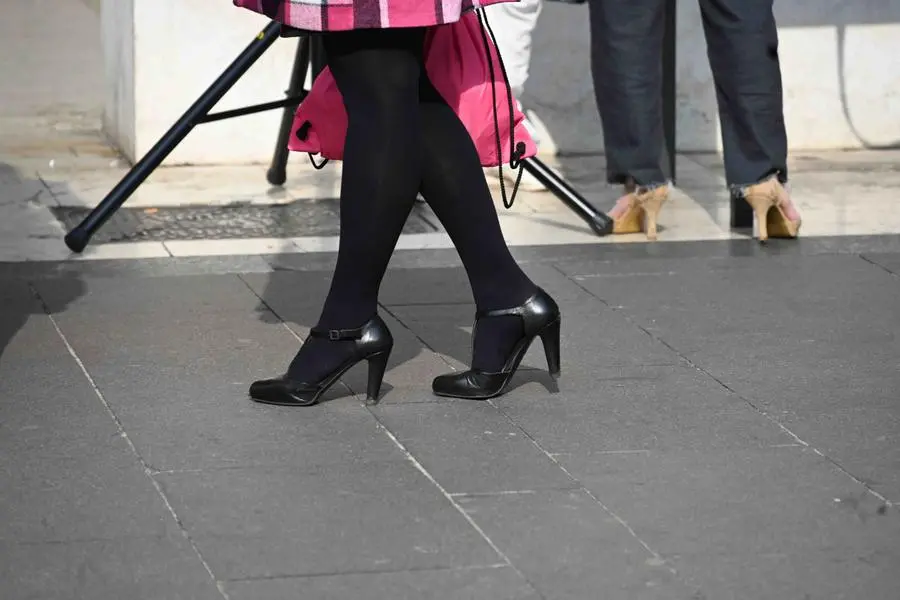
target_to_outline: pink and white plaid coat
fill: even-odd
[[[465,12],[489,5],[518,0],[233,0],[235,5],[257,12],[291,27],[308,31],[334,31],[373,28],[424,27],[457,22]]]

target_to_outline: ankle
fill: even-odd
[[[326,338],[316,337],[307,337],[299,350],[287,368],[287,375],[292,379],[299,381],[316,381],[326,376],[341,364],[353,356],[355,348],[354,341],[332,341]]]
[[[473,341],[472,369],[488,372],[500,372],[504,367],[514,347],[521,339],[524,334],[524,326],[521,318],[517,316],[499,316],[479,321]]]
[[[372,311],[353,308],[349,310],[329,310],[326,308],[322,313],[317,323],[314,328],[322,330],[332,330],[353,329],[360,328],[376,316],[377,310]]]
[[[476,309],[481,312],[514,308],[522,305],[538,291],[538,287],[523,275],[525,280],[514,286],[505,286],[501,288],[484,291],[480,294],[476,296]]]

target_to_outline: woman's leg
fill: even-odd
[[[537,289],[520,268],[510,253],[503,236],[493,200],[475,147],[470,135],[456,114],[433,87],[424,72],[421,79],[419,112],[423,138],[422,193],[453,241],[467,272],[478,309],[484,311],[520,306]],[[515,344],[522,338],[524,332],[521,317],[503,316],[484,320],[479,326],[474,345],[473,368],[491,372],[501,369]]]
[[[544,346],[550,375],[558,378],[560,371],[560,311],[554,300],[534,285],[517,265],[504,241],[493,200],[486,183],[474,143],[457,115],[441,98],[430,83],[426,74],[422,76],[420,109],[424,154],[422,194],[432,207],[452,239],[467,271],[478,308],[471,370],[438,376],[432,383],[432,391],[438,396],[485,400],[505,392],[529,345],[539,336]]]
[[[489,310],[518,306],[535,291],[535,286],[519,268],[505,244],[493,202],[474,144],[459,118],[428,82],[423,59],[424,30],[397,29],[330,33],[325,36],[326,55],[347,109],[349,124],[345,145],[341,197],[341,239],[336,269],[319,324],[323,328],[356,328],[376,312],[378,287],[419,187],[453,240],[468,273],[478,309]],[[485,321],[478,329],[473,366],[488,371],[500,368],[523,333],[521,318],[501,317]],[[293,361],[288,373],[293,379],[310,381],[324,376],[345,359],[353,345],[309,338]],[[421,119],[408,119],[418,111]]]
[[[378,290],[390,258],[419,189],[422,159],[421,144],[422,135],[418,120],[408,118],[418,112],[418,91],[425,29],[382,29],[324,33],[325,51],[328,63],[343,98],[348,117],[340,198],[340,241],[337,262],[330,289],[318,325],[326,329],[356,329],[376,314]],[[314,381],[331,372],[349,356],[354,346],[352,342],[335,342],[319,338],[309,338],[289,366],[288,375],[297,381]]]

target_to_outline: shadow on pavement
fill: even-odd
[[[58,268],[53,272],[40,274],[42,285],[52,286],[54,290],[52,301],[48,304],[41,299],[28,280],[0,280],[0,304],[2,308],[0,315],[0,367],[4,363],[17,359],[19,350],[30,356],[34,350],[33,346],[41,342],[40,338],[24,337],[21,347],[12,343],[27,324],[32,315],[43,316],[56,314],[64,311],[69,305],[85,293],[85,285],[79,277],[70,273],[64,273]],[[54,343],[62,343],[53,332]],[[43,332],[36,332],[34,336],[43,335]],[[35,355],[34,360],[39,360]]]
[[[15,353],[20,347],[12,348],[11,344],[33,315],[45,315],[63,311],[73,301],[83,295],[85,287],[79,276],[65,270],[60,264],[48,268],[48,263],[13,262],[0,264],[6,268],[0,271],[0,361],[8,361],[16,358]],[[47,210],[40,196],[49,192],[43,182],[23,177],[19,169],[9,164],[0,162],[0,220],[7,219],[0,234],[5,230],[9,234],[25,227],[24,235],[12,235],[3,240],[13,255],[30,256],[26,250],[18,245],[28,243],[36,239],[60,235],[53,225],[34,226],[29,217],[33,212]],[[39,297],[31,283],[37,279],[50,284],[55,292],[49,304]],[[33,352],[32,344],[38,343],[38,339],[27,338],[21,347],[22,352]]]

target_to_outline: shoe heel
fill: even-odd
[[[758,240],[762,243],[768,241],[768,213],[773,208],[775,203],[771,197],[767,195],[763,195],[747,194],[746,201],[752,208],[756,218],[758,233]]]
[[[390,351],[383,351],[367,357],[368,365],[367,403],[377,404],[383,379],[386,369],[390,354]]]
[[[557,320],[547,325],[539,334],[543,344],[547,361],[549,374],[555,379],[559,378],[561,371],[560,341],[561,335],[561,320]]]
[[[658,228],[658,216],[668,196],[668,187],[666,186],[648,191],[640,196],[640,206],[643,208],[645,216],[645,233],[648,240],[653,241],[657,240]]]

